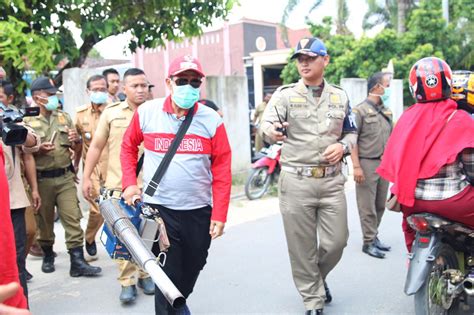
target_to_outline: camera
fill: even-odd
[[[27,108],[23,110],[17,110],[7,107],[0,102],[0,127],[1,137],[4,144],[9,146],[20,145],[24,143],[28,134],[28,130],[24,127],[18,124],[18,123],[23,121],[23,117],[32,116],[38,116],[40,112],[39,107],[33,107]]]

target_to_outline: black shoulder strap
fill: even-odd
[[[367,103],[378,113],[388,122],[391,127],[392,128],[393,128],[393,124],[391,120],[388,116],[383,113],[383,111],[372,104],[371,103]]]
[[[168,150],[162,160],[152,179],[151,179],[144,193],[149,196],[153,196],[157,189],[159,184],[171,161],[187,131],[190,125],[193,118],[195,106],[193,106],[188,112],[184,121],[180,127]]]
[[[144,152],[143,152],[138,161],[136,169],[136,177],[138,177],[140,172],[143,165],[144,157]]]

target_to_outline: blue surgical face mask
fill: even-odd
[[[389,105],[389,101],[391,96],[392,89],[389,87],[383,87],[384,89],[384,94],[380,96],[382,101],[385,106],[387,106]]]
[[[174,85],[172,99],[177,106],[184,109],[188,109],[190,108],[199,100],[200,90],[199,88],[193,88],[191,85],[187,84],[188,85],[184,85],[180,86]]]
[[[53,95],[48,97],[48,102],[45,106],[45,108],[49,111],[54,111],[58,109],[59,105],[59,100],[57,96],[55,95]]]
[[[90,101],[95,104],[104,104],[106,103],[108,98],[108,94],[104,92],[98,91],[94,92],[91,92],[90,97]]]

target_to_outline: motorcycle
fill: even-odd
[[[280,162],[281,144],[276,143],[267,148],[261,149],[263,150],[256,154],[254,159],[252,159],[252,170],[245,185],[245,194],[249,200],[253,200],[261,198],[266,192],[271,184],[277,181],[278,174],[280,173]]]
[[[425,213],[416,213],[407,218],[408,223],[416,232],[416,237],[409,255],[409,267],[404,290],[407,295],[414,295],[415,311],[416,315],[441,314],[474,314],[474,307],[473,303],[474,295],[474,230],[460,223],[454,222],[436,215]]]

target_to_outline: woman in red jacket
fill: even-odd
[[[382,177],[392,182],[391,192],[397,196],[405,218],[413,213],[428,212],[474,227],[474,122],[466,111],[457,109],[457,104],[451,98],[451,71],[447,63],[434,57],[420,59],[412,68],[409,79],[410,89],[417,103],[409,108],[400,118],[389,140],[380,167],[376,170]],[[410,251],[415,234],[404,219],[403,226],[407,246]]]

